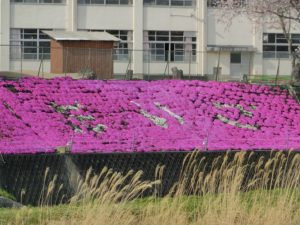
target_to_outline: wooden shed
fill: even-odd
[[[42,31],[51,37],[51,73],[57,74],[80,73],[84,75],[86,73],[93,73],[97,79],[109,79],[113,78],[113,51],[114,43],[121,40],[106,32],[88,32],[78,31],[74,32],[70,31]]]

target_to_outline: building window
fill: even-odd
[[[226,6],[226,0],[207,0],[207,6],[213,8],[218,8],[224,6]],[[241,7],[246,5],[248,0],[234,0],[233,2],[235,7]]]
[[[189,7],[190,6],[194,6],[196,4],[196,0],[144,0],[144,4],[147,5],[154,5],[171,6],[185,6]]]
[[[196,44],[192,44],[192,58],[191,59],[193,62],[196,61],[197,49],[197,45]]]
[[[132,31],[126,30],[94,30],[88,29],[90,30],[81,30],[84,31],[97,32],[101,32],[105,31],[111,34],[120,39],[122,40],[114,46],[114,60],[123,61],[128,61],[131,53],[133,43],[132,45],[132,41],[133,40],[132,33],[133,35]]]
[[[46,34],[42,33],[42,29],[11,29],[10,34],[10,57],[12,60],[29,59],[33,60],[50,59],[50,39]]]
[[[39,4],[65,4],[66,2],[66,0],[11,0],[12,3],[24,3]]]
[[[289,58],[288,44],[287,40],[284,35],[285,34],[279,33],[264,33],[263,36],[263,57],[266,58]],[[293,51],[299,46],[300,42],[300,34],[291,34],[292,42],[293,42],[292,51]]]
[[[130,5],[132,4],[132,0],[77,0],[78,2],[78,4],[95,4],[108,5],[112,4],[110,5]]]
[[[209,7],[216,8],[221,7],[222,3],[220,0],[208,0],[207,3],[208,8]]]
[[[231,53],[230,56],[230,63],[233,64],[241,64],[241,53]]]
[[[144,42],[145,54],[145,60],[158,61],[178,61],[176,62],[183,61],[196,61],[196,32],[172,31],[145,31],[144,36],[145,44]]]
[[[121,40],[114,48],[114,60],[124,61],[128,61],[129,59],[132,48],[132,42],[133,38],[132,35],[132,31],[124,30],[107,30],[105,31],[115,36]]]

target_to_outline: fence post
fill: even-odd
[[[63,64],[64,70],[63,70],[65,74],[65,78],[67,75],[67,71],[66,73],[68,66],[68,51],[69,53],[68,48],[63,48],[63,58],[66,57],[66,58],[67,59],[63,60],[67,62]],[[66,49],[66,53],[65,55],[65,51]]]
[[[150,67],[151,69],[150,64],[151,61],[150,56],[151,58],[150,50],[146,50],[147,52],[148,61],[147,59],[148,69],[148,81],[150,78]]]
[[[42,47],[42,78],[44,78],[44,47]]]
[[[250,53],[249,62],[248,74],[249,76],[250,77],[252,73],[251,70],[252,72],[252,65],[253,61],[252,63],[253,59],[253,53]]]
[[[191,69],[192,55],[192,51],[190,51],[189,58],[189,81],[191,78]]]
[[[278,85],[278,81],[280,69],[280,61],[281,63],[280,58],[278,58],[278,63],[276,76],[275,81],[275,85],[277,86]]]
[[[21,75],[23,75],[23,44],[21,44],[21,63],[20,61],[21,65]]]
[[[209,123],[205,124],[206,126],[206,134],[205,138],[203,142],[205,152],[206,151],[208,151],[209,138],[210,132],[212,128],[213,124],[212,121],[209,120]]]
[[[220,61],[221,49],[219,49],[218,58],[217,68],[215,80],[218,81],[219,77],[219,71]]]
[[[38,53],[39,58],[41,55],[41,60],[38,72],[38,78],[40,76],[40,72],[42,69],[42,74],[44,79],[44,74],[43,76],[44,72],[43,63],[44,51],[43,47],[39,48],[38,49],[39,51],[37,51]],[[40,53],[40,48],[41,50],[41,51]]]
[[[289,150],[289,130],[287,130],[286,133],[286,150]]]
[[[136,145],[135,140],[135,130],[132,135],[132,138],[131,149],[134,153],[135,150],[135,143]]]
[[[169,64],[168,60],[167,62],[164,73],[164,78],[165,78],[169,65]]]
[[[127,67],[125,73],[125,79],[127,79],[128,73],[131,68],[131,63],[132,55],[132,51],[129,51],[130,55],[129,53],[129,59]]]
[[[90,70],[92,69],[91,66],[91,48],[89,48],[88,62],[88,65],[90,66],[88,66]],[[104,49],[104,51],[105,51],[105,50]]]
[[[170,69],[171,55],[172,53],[170,49],[168,51],[168,78],[170,74]]]
[[[167,72],[168,70],[168,77],[170,73],[169,72],[170,55],[170,51],[168,51],[167,58],[167,62],[164,73],[164,80]]]

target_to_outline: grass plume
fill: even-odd
[[[265,225],[300,225],[300,155],[292,153],[274,152],[269,159],[262,157],[255,159],[255,153],[242,152],[233,154],[229,152],[224,156],[212,160],[203,158],[199,152],[194,152],[186,157],[183,163],[181,173],[178,181],[165,197],[157,197],[161,190],[164,166],[158,166],[156,170],[157,179],[152,181],[146,181],[142,179],[143,171],[130,171],[126,174],[117,173],[105,167],[99,174],[95,175],[89,170],[83,180],[78,180],[76,195],[71,199],[70,204],[50,207],[24,208],[20,210],[0,210],[0,223],[13,224],[38,224],[61,225],[65,224],[102,225],[169,225],[211,225],[254,225],[258,224]],[[141,198],[147,190],[154,194],[147,198]]]

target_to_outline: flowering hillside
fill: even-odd
[[[300,107],[286,90],[264,86],[251,85],[236,83],[225,83],[194,81],[181,81],[169,80],[148,82],[144,81],[99,81],[73,80],[69,78],[61,78],[50,80],[34,78],[28,78],[17,81],[0,81],[0,153],[36,153],[55,152],[58,148],[66,146],[74,153],[103,152],[136,152],[194,150],[254,150],[275,149],[279,150],[300,149]]]

